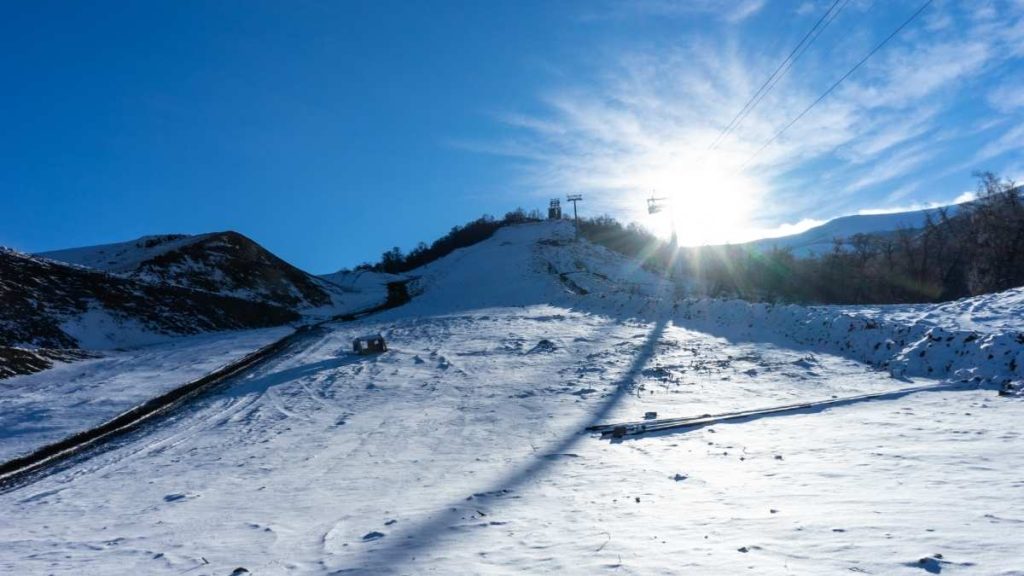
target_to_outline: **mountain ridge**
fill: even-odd
[[[947,206],[878,214],[855,214],[838,217],[799,233],[783,236],[758,239],[738,245],[768,252],[773,249],[791,249],[796,256],[805,257],[821,254],[830,251],[836,238],[846,240],[858,234],[878,235],[895,233],[902,229],[915,230],[923,228],[928,217],[937,217],[942,210],[948,210],[951,216],[957,213],[964,204],[953,204]]]
[[[167,284],[155,284],[91,269],[61,263],[5,249],[0,251],[0,299],[5,303],[0,309],[0,377],[22,372],[18,366],[33,372],[50,366],[49,360],[61,356],[58,350],[103,349],[137,345],[158,341],[167,337],[211,331],[277,326],[298,320],[300,314],[284,307]],[[35,362],[26,359],[26,354],[38,356]]]
[[[289,308],[317,308],[333,304],[330,286],[318,278],[292,265],[241,233],[229,230],[195,235],[170,234],[147,236],[124,242],[44,252],[35,255],[48,259],[87,267],[151,283],[165,283],[248,300],[261,301]]]

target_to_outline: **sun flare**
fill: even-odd
[[[638,180],[642,181],[649,196],[665,199],[659,202],[663,208],[659,213],[645,215],[648,227],[661,237],[670,238],[674,229],[680,245],[687,246],[745,241],[751,237],[752,219],[761,202],[761,187],[750,178],[711,160],[702,162],[680,163],[665,169],[653,171]]]

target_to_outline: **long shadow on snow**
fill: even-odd
[[[656,346],[666,327],[668,319],[662,318],[657,321],[641,347],[637,355],[625,373],[614,385],[614,392],[602,401],[584,421],[568,429],[575,430],[542,452],[544,456],[536,457],[532,462],[508,474],[487,488],[469,493],[475,496],[506,493],[515,490],[534,478],[546,472],[558,459],[549,455],[569,452],[575,444],[590,434],[583,432],[587,427],[603,421],[630,391],[632,384],[655,352]],[[394,533],[363,554],[363,558],[354,567],[336,571],[331,574],[378,574],[384,572],[400,571],[402,566],[419,553],[436,543],[448,533],[448,528],[459,520],[464,513],[465,500],[461,499],[444,507],[427,520],[402,532]]]
[[[709,319],[699,319],[687,316],[674,305],[670,312],[669,318],[675,326],[681,329],[708,335],[725,340],[729,344],[749,344],[771,346],[795,351],[829,355],[848,359],[868,366],[893,379],[912,383],[911,377],[938,379],[946,376],[910,373],[902,377],[892,375],[869,359],[858,353],[858,347],[854,346],[848,347],[836,346],[829,343],[809,342],[802,342],[779,330],[768,328],[753,329],[747,325],[756,326],[760,320],[752,315],[744,320],[720,322]],[[622,319],[630,319],[647,322],[652,322],[664,315],[657,310],[657,303],[629,311],[622,312],[618,317]],[[608,313],[592,306],[588,302],[582,301],[570,307],[575,311],[602,314]],[[879,344],[884,343],[888,335],[884,329],[876,329]]]

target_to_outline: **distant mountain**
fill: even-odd
[[[120,276],[157,284],[169,284],[296,309],[325,307],[333,304],[332,293],[340,293],[334,286],[291,265],[240,233],[228,231],[191,236],[181,235],[146,236],[133,241],[40,253],[41,257],[109,272]]]
[[[377,292],[386,293],[388,283],[398,282],[407,280],[406,276],[366,270],[354,270],[343,269],[333,273],[318,275],[319,279],[332,285],[334,289],[349,292]]]
[[[0,357],[0,377],[49,367],[47,359],[61,357],[53,350],[100,349],[145,344],[168,336],[191,334],[207,331],[264,327],[278,325],[299,319],[297,312],[272,304],[252,301],[166,284],[154,284],[90,269],[56,262],[0,248]]]
[[[885,214],[855,215],[837,218],[798,234],[752,241],[743,245],[765,251],[775,248],[792,250],[794,255],[802,257],[821,254],[830,251],[836,238],[846,240],[858,234],[885,234],[894,233],[901,229],[923,229],[928,214],[937,217],[939,208],[912,211]],[[959,204],[947,207],[951,216],[957,212]]]

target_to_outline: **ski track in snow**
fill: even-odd
[[[890,390],[928,383],[912,364],[901,380],[873,367],[861,352],[809,337],[793,341],[784,321],[773,335],[750,327],[745,316],[781,312],[737,312],[736,304],[723,304],[709,317],[700,303],[673,308],[656,279],[574,246],[536,245],[511,231],[424,270],[421,295],[409,305],[351,324],[329,324],[306,343],[92,459],[0,497],[0,573],[117,574],[229,574],[238,566],[257,574],[511,574],[515,573],[714,574],[751,573],[1022,574],[1018,540],[1024,517],[1020,424],[1024,403],[997,397],[991,388],[923,392],[899,398],[746,420],[608,442],[581,432],[590,423],[640,419],[647,410],[664,417],[698,415]],[[349,355],[353,335],[382,331],[392,349],[382,356]],[[581,258],[588,271],[573,279],[589,296],[573,295],[543,263],[570,271]]]

